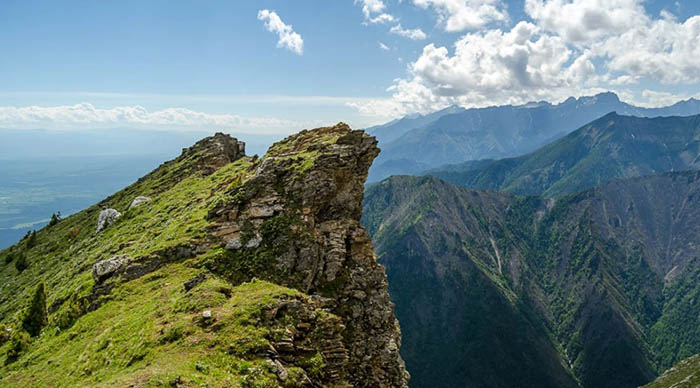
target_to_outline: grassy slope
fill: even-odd
[[[186,384],[205,384],[210,387],[239,386],[277,386],[277,379],[265,362],[259,349],[266,349],[277,328],[260,326],[260,313],[279,299],[299,298],[307,303],[309,299],[295,291],[259,280],[234,286],[211,274],[205,282],[190,292],[184,292],[183,283],[198,274],[205,255],[173,262],[160,270],[131,282],[117,283],[108,296],[102,296],[99,308],[82,316],[93,285],[91,270],[94,263],[120,253],[136,258],[147,257],[206,239],[206,213],[221,199],[220,194],[240,185],[255,172],[248,169],[252,160],[247,157],[225,166],[208,176],[201,175],[197,165],[200,155],[196,153],[165,164],[136,183],[95,205],[37,233],[37,246],[26,248],[26,240],[0,253],[0,322],[15,328],[36,284],[42,280],[46,281],[48,306],[61,306],[55,311],[50,308],[50,324],[19,359],[13,362],[5,356],[9,343],[0,347],[0,385],[11,387],[53,386],[58,387],[91,386],[167,386],[179,375]],[[94,235],[99,209],[108,207],[118,209],[123,215],[102,233]],[[30,267],[20,273],[5,257],[22,252],[26,257]],[[204,326],[199,318],[203,309],[210,309],[220,325]],[[312,371],[323,366],[318,356],[300,361],[300,365]],[[138,195],[152,197],[153,201],[127,211],[130,202]],[[290,368],[288,385],[294,385],[294,368]],[[294,325],[294,318],[288,317],[287,325]]]
[[[681,361],[672,368],[668,370],[656,380],[643,387],[644,388],[695,388],[700,387],[700,355],[697,355]]]

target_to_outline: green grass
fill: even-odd
[[[672,368],[665,372],[661,377],[645,386],[642,388],[696,388],[700,386],[700,355],[696,355],[696,356],[683,360],[678,363]]]
[[[6,367],[1,385],[10,387],[37,386],[67,387],[84,386],[165,386],[179,375],[184,382],[211,387],[242,386],[244,380],[276,382],[276,378],[267,368],[260,350],[268,348],[272,329],[259,326],[258,321],[264,307],[272,305],[281,298],[300,297],[299,292],[258,280],[232,287],[218,278],[209,279],[191,291],[186,293],[181,285],[200,271],[187,263],[179,263],[134,281],[120,284],[113,292],[114,299],[81,319],[67,331],[54,328],[45,331],[19,359]],[[210,310],[218,323],[214,326],[202,325],[201,313],[206,309]],[[0,364],[6,360],[0,356]]]
[[[248,264],[252,267],[235,277],[229,271],[218,275],[207,270],[207,264],[218,255],[230,256],[211,235],[210,209],[236,200],[234,192],[254,176],[260,162],[247,156],[206,175],[205,151],[199,150],[164,164],[132,185],[89,208],[37,232],[35,245],[26,239],[0,253],[0,368],[0,387],[61,387],[94,386],[169,387],[174,380],[191,387],[278,387],[280,383],[265,359],[272,339],[297,324],[298,317],[289,312],[275,321],[266,320],[261,314],[282,300],[296,299],[306,306],[320,325],[340,325],[336,317],[323,311],[306,296],[297,291],[253,278],[263,263],[243,262],[261,257],[268,261],[275,248],[265,244],[249,258],[235,256],[234,269]],[[166,260],[161,268],[134,280],[112,279],[110,291],[95,300],[92,264],[123,253],[136,260],[157,257]],[[293,158],[292,170],[303,173],[310,168],[320,154],[318,147],[332,145],[342,132],[313,131],[276,144],[267,157]],[[14,341],[4,331],[8,326],[17,334],[23,314],[37,285],[45,281],[50,324],[28,343],[16,335]],[[285,387],[296,387],[302,375],[320,376],[325,365],[318,351],[287,365],[290,377],[283,383]],[[272,242],[283,243],[289,239],[288,230],[293,219],[277,217],[266,221],[261,230]],[[123,215],[97,235],[95,229],[100,209],[115,208]],[[167,257],[170,249],[195,246],[212,247],[208,252],[191,257]],[[207,279],[187,293],[182,284],[201,273],[206,273]],[[132,209],[127,208],[135,196],[148,196],[153,200]],[[26,256],[27,267],[21,273],[14,264],[20,255]],[[210,324],[201,317],[204,310],[210,310],[216,320]],[[18,348],[19,357],[12,357],[11,346]]]

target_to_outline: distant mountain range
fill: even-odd
[[[531,153],[519,157],[490,161],[471,162],[434,169],[428,173],[461,186],[470,188],[505,190],[520,194],[540,194],[550,197],[576,192],[618,178],[624,178],[673,171],[700,169],[700,116],[644,118],[626,116],[610,113],[551,143]]]
[[[367,187],[362,221],[372,237],[379,261],[386,266],[390,292],[403,333],[402,355],[411,374],[412,388],[483,387],[541,387],[634,388],[649,382],[676,362],[700,351],[700,171],[682,171],[615,181],[555,200],[494,191],[476,191],[458,187],[436,178],[397,176]],[[649,152],[654,159],[654,149],[634,148],[638,152]],[[573,136],[583,146],[590,138]],[[620,116],[607,116],[601,123]],[[698,120],[687,118],[676,123]]]
[[[682,116],[700,114],[700,100],[690,99],[664,108],[641,108],[623,102],[613,93],[603,93],[590,97],[570,98],[559,104],[536,102],[518,106],[503,106],[469,109],[452,107],[427,115],[413,115],[379,126],[368,128],[368,132],[378,138],[382,152],[371,168],[368,182],[375,182],[392,175],[406,174],[413,175],[444,165],[483,159],[498,159],[523,155],[565,135],[591,121],[611,112],[642,117],[669,116]]]

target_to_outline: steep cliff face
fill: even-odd
[[[375,139],[344,124],[302,132],[275,144],[263,158],[244,156],[244,144],[222,133],[202,140],[132,185],[92,207],[37,232],[32,244],[26,239],[0,253],[0,322],[4,325],[0,347],[0,386],[79,386],[278,387],[407,387],[408,377],[399,354],[401,335],[388,295],[385,271],[376,261],[368,235],[359,223],[364,183],[371,162],[379,152]],[[44,280],[49,320],[38,337],[26,338],[21,334],[27,306],[37,284]],[[95,234],[98,215],[111,208],[120,214]],[[21,257],[27,268],[14,265]]]
[[[309,294],[328,298],[331,311],[342,319],[345,326],[344,338],[348,352],[347,377],[355,387],[392,387],[407,386],[407,377],[398,353],[400,334],[387,291],[387,281],[383,269],[376,261],[368,235],[359,223],[362,211],[363,185],[370,165],[379,152],[376,140],[360,131],[351,131],[344,123],[334,127],[302,132],[272,146],[263,160],[256,164],[254,177],[227,193],[227,198],[210,211],[210,219],[214,221],[214,232],[227,248],[212,258],[211,269],[234,280],[249,276],[262,277]]]
[[[392,298],[405,334],[403,352],[414,387],[486,386],[491,387],[531,386],[616,388],[641,386],[675,363],[700,351],[700,240],[700,172],[686,171],[616,181],[555,200],[532,196],[523,197],[501,192],[466,190],[432,177],[393,177],[367,189],[364,222],[375,243],[380,262],[386,266]]]

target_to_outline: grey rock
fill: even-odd
[[[101,211],[99,215],[97,224],[96,233],[98,233],[107,227],[114,222],[117,218],[121,216],[121,213],[114,209],[108,208],[110,209],[105,209]]]
[[[141,196],[137,196],[131,203],[129,207],[129,209],[136,207],[152,200],[150,197]]]
[[[242,244],[240,238],[238,237],[234,237],[226,243],[225,248],[225,249],[232,250],[237,250],[242,248]]]
[[[252,249],[259,247],[259,246],[262,241],[262,237],[258,235],[255,235],[247,241],[245,245],[244,245],[239,237],[235,237],[226,242],[225,249],[232,250],[238,250],[243,248]]]
[[[347,376],[347,382],[356,388],[404,388],[408,386],[409,376],[399,353],[401,334],[388,293],[386,275],[373,252],[370,238],[360,224],[364,183],[370,165],[379,152],[376,140],[341,123],[336,126],[301,132],[282,141],[278,146],[284,152],[268,154],[255,167],[255,174],[243,186],[228,193],[239,200],[217,206],[208,213],[216,226],[213,232],[228,249],[234,250],[254,248],[262,243],[263,227],[275,217],[293,217],[288,229],[264,235],[279,248],[267,264],[270,273],[261,272],[254,276],[264,279],[277,273],[297,275],[273,279],[281,284],[328,300],[328,311],[337,315],[336,330],[344,332],[329,338],[321,351],[329,366],[326,375],[331,383],[339,383]],[[291,362],[308,347],[298,340],[301,331],[274,340],[273,347],[283,362]],[[316,156],[310,166],[300,170],[299,161],[304,151],[313,151]],[[239,231],[231,225],[252,227],[253,238],[241,241]],[[292,304],[280,307],[279,311],[293,312]]]
[[[196,276],[190,279],[183,284],[185,291],[187,292],[189,291],[200,284],[205,280],[206,280],[206,275],[203,273],[201,273]]]
[[[108,278],[112,276],[122,269],[126,267],[130,260],[130,257],[127,255],[119,255],[111,258],[100,261],[93,265],[93,269],[92,274],[95,283],[101,283]]]
[[[260,244],[262,241],[262,237],[258,235],[256,235],[249,240],[248,241],[245,246],[247,248],[257,248]]]

